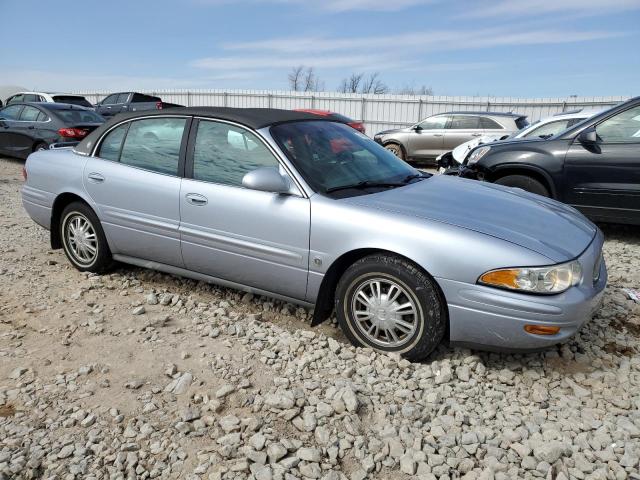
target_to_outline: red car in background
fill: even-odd
[[[296,109],[295,111],[310,113],[329,118],[338,122],[346,124],[350,126],[360,132],[366,134],[365,126],[362,121],[356,121],[338,113],[333,112],[325,110],[311,109]]]

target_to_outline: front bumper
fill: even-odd
[[[592,276],[601,254],[604,238],[600,230],[588,248],[578,257],[583,269],[584,277],[580,285],[571,288],[563,293],[555,295],[539,295],[525,294],[502,290],[481,285],[437,278],[448,304],[450,324],[450,343],[504,351],[528,351],[537,350],[566,341],[578,332],[581,327],[589,320],[600,305],[607,281],[607,272],[605,263],[601,262],[599,269],[599,279],[594,282]],[[523,328],[530,324],[554,326],[560,327],[560,331],[554,335],[538,335],[527,333]]]

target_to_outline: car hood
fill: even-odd
[[[553,262],[560,263],[576,258],[589,246],[597,231],[597,227],[576,210],[564,204],[518,189],[441,175],[437,175],[406,186],[377,193],[343,199],[359,206],[448,224],[486,234],[516,244],[545,256]]]

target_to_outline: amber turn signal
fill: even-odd
[[[556,326],[538,325],[525,325],[524,330],[528,333],[539,335],[555,335],[560,331],[560,327]]]

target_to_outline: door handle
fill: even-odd
[[[194,193],[190,193],[185,196],[188,203],[198,206],[203,206],[207,204],[208,202],[207,198],[202,195]]]
[[[31,130],[36,128],[34,127],[36,126],[31,125],[31,126],[26,127]]]
[[[478,137],[482,135],[481,133],[474,133],[470,136],[474,137]]]
[[[105,179],[101,174],[94,172],[88,174],[88,179],[94,183],[100,183],[104,182]]]
[[[435,137],[440,137],[444,135],[442,134],[436,133],[432,135]]]

